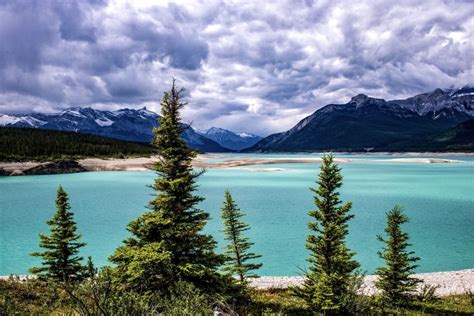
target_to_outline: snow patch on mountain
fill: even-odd
[[[72,109],[67,109],[60,112],[60,114],[68,114],[74,116],[81,117],[85,117],[84,115],[80,113],[80,109],[78,108],[70,108]],[[54,116],[54,113],[53,114]]]
[[[237,135],[244,138],[251,138],[256,136],[252,134],[248,134],[244,132],[236,132]]]
[[[34,128],[42,126],[43,125],[47,123],[43,121],[38,119],[31,116],[18,116],[4,115],[0,115],[0,126],[8,126],[18,124],[24,125],[22,126],[27,127],[34,127]]]
[[[464,87],[460,89],[437,89],[431,92],[417,95],[405,100],[400,100],[388,101],[392,104],[397,104],[403,108],[414,111],[421,116],[430,115],[435,119],[442,117],[452,116],[462,114],[470,116],[474,116],[474,88],[470,87]]]
[[[102,118],[100,119],[96,119],[95,121],[98,125],[103,127],[106,126],[111,126],[115,122],[107,118]]]
[[[10,124],[14,124],[20,120],[22,119],[17,117],[6,115],[0,115],[0,125],[3,126]]]

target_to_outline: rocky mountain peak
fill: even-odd
[[[363,103],[367,101],[370,98],[367,95],[363,94],[359,94],[351,98],[350,103],[355,103],[357,107],[358,106]]]

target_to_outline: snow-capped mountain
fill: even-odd
[[[267,136],[246,151],[313,151],[332,150],[336,151],[393,150],[403,150],[423,143],[425,139],[470,119],[474,118],[474,87],[466,87],[459,89],[437,89],[429,93],[420,94],[404,100],[395,100],[389,101],[373,98],[363,94],[356,95],[347,104],[328,104],[302,120],[288,131]]]
[[[389,101],[389,103],[414,111],[421,116],[431,115],[435,120],[444,117],[452,117],[464,114],[470,116],[474,116],[474,87],[467,86],[460,89],[437,89],[429,93],[420,94],[405,100],[397,100]]]
[[[84,108],[76,107],[63,110],[62,112],[43,114],[44,113],[34,113],[22,115],[0,115],[0,125],[10,127],[18,127],[39,128],[80,132],[92,134],[124,140],[140,142],[150,142],[153,138],[152,129],[158,125],[157,119],[159,115],[144,108],[136,110],[126,108],[114,111],[104,111],[86,107]],[[216,142],[197,133],[189,126],[182,136],[190,147],[205,152],[225,152],[230,150],[221,146]]]
[[[221,128],[213,127],[205,131],[199,132],[204,136],[217,142],[222,146],[234,150],[241,150],[252,146],[263,138],[256,135],[240,132],[234,132]]]

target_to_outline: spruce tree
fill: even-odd
[[[249,225],[240,219],[246,214],[241,210],[233,199],[229,191],[226,191],[224,204],[221,210],[221,217],[224,224],[224,228],[222,231],[225,235],[224,239],[230,242],[229,244],[225,245],[226,252],[225,250],[226,261],[223,270],[233,276],[238,276],[240,282],[244,283],[247,278],[257,276],[253,271],[258,269],[263,265],[252,261],[262,256],[248,251],[253,244],[248,238],[243,236],[243,232],[244,232],[250,229]]]
[[[43,279],[58,282],[69,283],[82,277],[85,269],[81,262],[83,258],[78,255],[79,249],[86,244],[78,241],[81,236],[76,231],[76,226],[68,199],[68,195],[60,185],[57,191],[56,206],[56,212],[51,220],[46,223],[50,226],[51,235],[40,234],[40,247],[46,249],[44,252],[36,252],[31,255],[42,258],[42,266],[31,268],[29,271]]]
[[[146,291],[157,291],[169,296],[169,291],[179,280],[192,283],[198,288],[205,291],[216,290],[220,277],[216,269],[224,262],[224,257],[214,252],[216,243],[213,237],[202,232],[209,218],[209,214],[197,208],[197,204],[204,199],[193,192],[197,189],[196,178],[202,173],[193,171],[191,163],[197,153],[189,148],[180,136],[186,127],[181,121],[180,112],[186,104],[182,99],[183,89],[177,89],[174,80],[170,91],[164,93],[161,103],[161,114],[159,127],[154,129],[155,136],[154,143],[160,157],[153,166],[158,176],[151,187],[156,193],[155,198],[149,202],[149,211],[129,223],[128,229],[133,235],[124,241],[124,245],[118,248],[110,260],[116,264],[116,274],[120,280],[137,290]]]
[[[310,257],[306,260],[311,264],[305,273],[306,279],[302,288],[296,289],[296,294],[304,298],[309,306],[315,311],[338,314],[343,313],[345,307],[343,302],[348,293],[350,283],[355,271],[359,267],[359,263],[352,258],[354,253],[349,250],[345,243],[348,232],[348,221],[354,216],[349,214],[351,207],[350,201],[344,204],[340,201],[338,190],[342,185],[341,169],[334,162],[334,158],[332,154],[323,156],[323,160],[320,170],[319,178],[316,182],[319,188],[311,189],[315,194],[314,201],[316,208],[308,213],[314,220],[308,223],[308,227],[312,231],[307,238],[306,248],[310,251]]]
[[[398,204],[394,208],[387,213],[387,226],[385,229],[387,236],[387,240],[381,236],[377,236],[378,240],[384,243],[386,246],[383,250],[378,252],[379,257],[385,261],[385,265],[378,268],[376,273],[379,277],[375,284],[381,292],[382,303],[392,307],[402,307],[408,305],[413,297],[412,293],[416,290],[417,284],[422,281],[410,276],[418,266],[414,263],[420,259],[415,256],[413,251],[409,251],[406,249],[412,245],[408,243],[409,235],[401,229],[401,225],[408,222],[409,218],[403,214],[403,210]]]

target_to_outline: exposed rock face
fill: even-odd
[[[54,174],[76,173],[88,171],[83,167],[76,161],[67,160],[69,161],[48,162],[31,168],[23,171],[21,175],[35,175]]]

